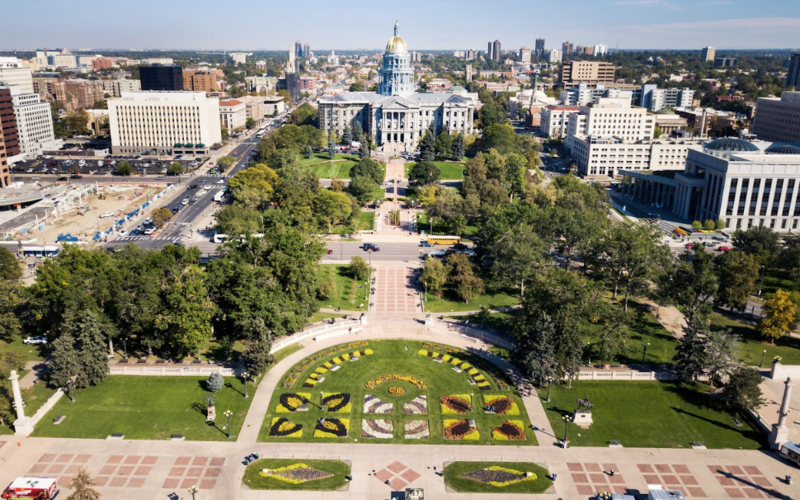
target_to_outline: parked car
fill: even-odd
[[[144,232],[145,235],[151,235],[155,233],[156,231],[157,230],[153,227],[147,228]]]
[[[29,344],[33,345],[42,344],[47,344],[48,342],[47,338],[43,336],[29,336],[31,337],[26,337],[23,341],[24,344]]]
[[[695,244],[692,242],[688,242],[687,244],[686,242],[685,248],[690,249],[694,248]]]
[[[727,246],[721,246],[717,249],[721,252],[726,252],[731,250],[731,248]]]
[[[98,217],[103,218],[114,217],[114,212],[105,212],[99,215],[101,216]]]

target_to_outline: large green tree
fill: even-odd
[[[776,262],[781,250],[778,234],[768,227],[764,226],[754,226],[746,230],[739,229],[734,232],[732,241],[735,248],[747,254],[754,256],[758,261],[760,265],[770,267]]]
[[[760,267],[755,256],[736,250],[731,250],[717,258],[717,269],[719,276],[719,284],[715,300],[716,304],[743,311],[746,307],[749,296],[754,294],[757,289],[757,281]]]
[[[713,256],[706,251],[702,245],[696,245],[692,252],[687,251],[680,257],[681,261],[672,273],[665,274],[660,282],[664,295],[680,305],[685,307],[690,319],[702,308],[708,307],[708,301],[715,296],[718,288],[717,279],[713,263]]]
[[[695,314],[683,328],[683,336],[678,339],[674,358],[676,371],[680,379],[686,382],[691,382],[696,380],[704,372],[706,365],[706,352],[705,339],[709,332],[709,323],[707,317],[701,314]]]
[[[357,162],[350,170],[350,177],[353,178],[363,176],[367,176],[376,184],[381,184],[384,179],[384,172],[380,165],[374,160],[370,158],[364,158]]]
[[[424,160],[415,163],[408,173],[408,178],[410,183],[417,186],[422,186],[436,184],[441,176],[441,171],[434,162]]]

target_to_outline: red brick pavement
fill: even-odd
[[[625,493],[626,488],[624,476],[620,473],[618,467],[612,463],[568,463],[568,469],[571,474],[571,478],[579,494],[584,495],[591,495],[600,492]],[[608,474],[613,468],[615,472],[614,476]]]
[[[758,467],[754,466],[731,466],[709,465],[708,468],[714,476],[717,481],[731,498],[786,498],[773,489],[771,481],[766,477]]]
[[[213,489],[221,472],[221,468],[225,462],[225,457],[177,457],[169,473],[162,486],[163,489],[186,488],[196,485],[201,489]]]
[[[703,498],[707,496],[704,490],[699,487],[699,483],[688,467],[683,464],[637,464],[638,469],[642,474],[647,484],[660,484],[667,488],[679,490],[683,492],[687,497],[694,498]]]
[[[376,271],[376,294],[373,299],[374,305],[371,310],[375,317],[386,319],[412,318],[416,316],[418,309],[418,303],[419,299],[414,282],[415,274],[413,269],[406,267],[379,267]]]

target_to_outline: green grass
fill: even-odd
[[[335,293],[324,300],[318,300],[317,304],[319,308],[335,309],[341,307],[341,309],[351,311],[361,311],[366,310],[367,300],[365,297],[366,289],[364,288],[365,280],[356,281],[347,273],[347,265],[319,265],[317,273],[317,282],[321,283],[330,276],[333,277],[336,287]]]
[[[407,340],[369,341],[368,346],[356,346],[325,356],[315,355],[293,384],[285,387],[286,378],[295,371],[294,367],[286,372],[274,394],[259,435],[259,441],[300,442],[352,442],[380,444],[402,443],[407,444],[453,444],[536,445],[536,439],[530,428],[529,419],[521,399],[514,386],[501,390],[492,376],[480,370],[491,385],[491,390],[483,391],[469,384],[467,374],[455,372],[447,362],[436,363],[431,358],[418,354],[420,349],[435,350],[425,347],[423,342]],[[314,370],[328,360],[345,353],[370,348],[375,354],[364,356],[356,362],[343,361],[338,371],[325,373],[325,380],[310,389],[302,386]],[[480,440],[452,440],[443,438],[442,418],[453,419],[474,419],[480,435]],[[314,428],[321,417],[350,419],[348,436],[344,438],[313,438]],[[488,414],[484,412],[483,398],[485,394],[500,394],[513,397],[519,408],[520,415]],[[393,439],[362,438],[362,419],[366,415],[372,418],[393,419],[394,435]],[[472,394],[472,411],[461,415],[448,415],[441,412],[440,395]],[[492,428],[500,426],[504,420],[521,420],[526,432],[526,440],[498,441],[492,440]],[[320,409],[321,393],[348,393],[351,397],[351,407],[349,413],[324,412]],[[307,412],[277,412],[281,394],[306,393],[311,395]],[[302,437],[269,437],[272,418],[283,417],[303,426]],[[428,420],[430,439],[404,439],[404,420]],[[370,394],[377,396],[383,401],[394,403],[392,414],[363,414],[364,397]],[[364,385],[369,381],[388,374],[410,375],[424,382],[427,388],[419,389],[406,381],[387,381],[369,390]],[[403,415],[403,403],[422,394],[427,396],[428,414]],[[391,386],[402,386],[406,392],[401,396],[390,396],[386,389]],[[464,361],[469,360],[468,353],[460,352],[457,356]],[[305,360],[297,364],[303,367]]]
[[[374,230],[375,212],[365,212],[360,213],[358,224],[357,231],[366,230]]]
[[[15,352],[23,356],[26,361],[35,361],[44,359],[47,350],[47,346],[41,345],[31,345],[23,343],[23,338],[20,336],[9,342],[0,339],[0,352]]]
[[[453,162],[435,161],[433,162],[441,171],[440,180],[464,180],[464,173],[465,167],[463,162]],[[416,162],[410,162],[405,165],[405,174],[407,178],[410,171],[416,164]]]
[[[33,416],[56,391],[48,386],[43,382],[39,382],[28,390],[23,390],[23,400],[25,403],[25,414],[29,417]],[[0,427],[0,435],[14,435],[13,424],[9,423]],[[23,371],[19,374],[21,379],[27,372]]]
[[[298,342],[290,345],[281,349],[273,354],[274,361],[270,368],[274,366],[287,357],[292,354],[303,349],[304,348],[303,344]]]
[[[344,160],[334,160],[308,166],[309,170],[313,172],[321,179],[332,179],[337,177],[340,179],[350,179],[350,171],[355,163],[354,161]]]
[[[347,482],[346,476],[350,474],[350,466],[344,462],[336,460],[281,459],[260,459],[247,466],[242,480],[250,489],[259,490],[295,490],[318,491],[335,491],[341,489]],[[298,484],[294,484],[271,477],[265,477],[258,474],[264,468],[273,469],[301,463],[335,475],[324,479],[309,481]]]
[[[759,365],[765,349],[764,366],[768,367],[775,356],[781,356],[783,364],[800,364],[800,339],[786,336],[777,340],[772,344],[762,338],[752,326],[713,312],[711,328],[717,330],[730,328],[732,332],[741,338],[740,360],[751,365]]]
[[[437,313],[444,312],[479,311],[482,305],[490,308],[496,308],[517,305],[519,302],[519,298],[508,294],[504,292],[488,292],[478,297],[467,303],[457,298],[451,290],[446,289],[441,298],[436,297],[434,293],[428,293],[428,298],[425,302],[425,311]]]
[[[432,234],[437,235],[450,235],[454,234],[451,228],[440,219],[435,217],[432,229]],[[418,231],[425,231],[425,234],[431,234],[431,228],[427,214],[426,212],[418,213],[417,226]],[[467,225],[462,236],[465,242],[470,242],[470,236],[476,234],[478,230],[477,226]]]
[[[234,412],[231,421],[234,441],[240,429],[253,398],[244,398],[242,379],[226,376],[224,388],[215,394],[217,414],[214,425],[206,424],[205,398],[212,394],[205,389],[206,377],[178,376],[116,376],[112,375],[99,385],[75,391],[75,404],[66,397],[62,398],[36,428],[33,436],[48,437],[103,439],[113,433],[122,433],[126,439],[167,439],[173,434],[183,434],[187,440],[227,441],[226,419],[223,413],[228,410]],[[55,415],[65,415],[66,419],[59,425],[54,425],[52,421]]]
[[[624,447],[670,448],[690,448],[692,442],[701,441],[709,448],[756,449],[764,445],[763,435],[748,418],[742,415],[735,415],[716,409],[716,402],[705,395],[709,387],[699,384],[692,385],[651,381],[573,381],[571,389],[564,385],[552,386],[551,403],[542,402],[558,440],[564,437],[564,422],[561,416],[573,413],[576,408],[576,400],[588,396],[593,404],[593,423],[589,429],[583,429],[574,424],[569,423],[569,441],[572,446],[607,446],[610,440],[619,440]],[[741,427],[735,426],[734,417],[743,422]]]
[[[773,293],[779,289],[790,292],[800,292],[800,289],[796,280],[792,279],[790,271],[775,269],[769,269],[764,272],[763,284],[761,286],[761,298],[763,298],[766,294]],[[800,317],[800,303],[796,309],[797,317]]]
[[[458,461],[447,464],[444,469],[444,476],[445,484],[454,490],[461,493],[518,493],[531,494],[542,493],[553,485],[548,471],[538,464],[527,462],[464,462]],[[499,466],[523,472],[532,472],[537,476],[535,480],[519,482],[500,487],[468,478],[461,477],[462,475],[478,470],[482,470],[492,466]]]

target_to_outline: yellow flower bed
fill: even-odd
[[[291,408],[289,408],[279,403],[276,408],[276,413],[287,413],[295,411],[297,407],[304,403],[300,398],[290,396],[287,401]],[[307,400],[310,400],[312,394],[308,393],[297,393],[297,396],[303,397]]]
[[[370,349],[365,349],[364,352],[365,355],[372,355],[373,353],[374,352]]]
[[[526,472],[499,466],[491,466],[486,469],[491,470],[501,471],[517,475],[526,475],[526,477],[509,481],[503,482],[494,481],[490,481],[489,484],[496,487],[503,487],[508,485],[517,483],[525,481],[534,481],[539,477],[534,473],[528,473]]]
[[[418,354],[423,356],[427,356],[429,351],[422,349],[418,351]]]
[[[303,469],[308,468],[308,465],[300,463],[296,464],[293,464],[275,469],[262,469],[258,474],[263,477],[272,477],[278,480],[292,484],[300,484],[306,481],[284,477],[276,474],[289,470],[299,469]]]
[[[349,430],[349,424],[350,420],[345,418],[340,419],[326,419],[322,426],[325,430],[318,429],[317,427],[314,431],[313,438],[341,438],[347,436],[338,436],[334,433],[339,427],[333,422],[335,421],[342,424],[345,430]]]
[[[302,436],[302,427],[281,417],[274,417],[271,422],[271,428],[273,428],[281,419],[286,420],[280,424],[276,430],[280,433],[284,433],[293,429],[297,429],[295,431],[287,434],[282,434],[278,437],[293,438],[298,438]]]
[[[511,403],[505,411],[499,411],[498,413],[505,415],[519,415],[520,413],[519,408],[516,402],[512,396],[508,395],[484,395],[483,398],[484,402],[484,406],[495,406],[496,402],[507,399],[511,400]]]
[[[412,384],[416,387],[421,390],[427,389],[426,384],[417,378],[405,375],[390,374],[388,375],[384,375],[375,379],[369,381],[364,385],[368,389],[373,389],[379,385],[385,382],[395,380],[399,380],[408,382]]]

